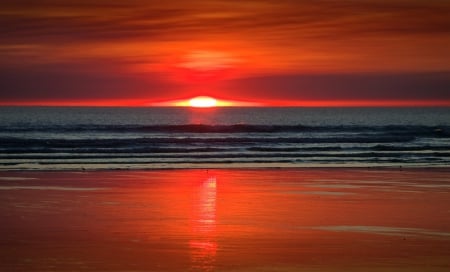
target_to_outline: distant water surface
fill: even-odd
[[[356,166],[407,166],[412,167],[435,166],[447,166],[450,162],[450,108],[224,108],[204,109],[182,108],[124,108],[54,107],[0,107],[0,169],[30,170],[35,169],[129,169],[221,167],[249,167]]]

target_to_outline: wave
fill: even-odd
[[[0,154],[6,155],[10,154],[14,155],[27,154],[58,154],[62,153],[75,154],[73,153],[82,154],[157,154],[168,153],[166,154],[177,153],[220,153],[241,151],[248,151],[256,153],[264,153],[281,152],[285,153],[306,152],[328,152],[332,151],[339,152],[356,152],[360,151],[391,152],[418,151],[416,152],[437,152],[450,150],[449,145],[427,145],[419,146],[397,145],[366,145],[348,146],[329,144],[318,146],[310,146],[306,145],[299,147],[283,147],[259,146],[242,147],[238,146],[210,147],[190,147],[186,146],[172,147],[119,147],[115,146],[107,147],[85,147],[81,146],[77,147],[24,147],[23,145],[12,147],[12,146],[0,148]]]
[[[119,165],[125,167],[137,165],[141,168],[151,167],[156,164],[163,164],[167,166],[174,164],[226,164],[257,163],[280,163],[300,166],[303,164],[347,164],[351,165],[358,164],[369,164],[392,163],[402,163],[414,164],[423,163],[429,165],[437,165],[448,164],[450,160],[446,159],[441,159],[429,157],[412,159],[406,158],[389,157],[379,158],[345,158],[328,157],[324,158],[319,158],[305,159],[299,158],[295,159],[291,158],[212,158],[205,159],[189,158],[176,159],[174,158],[144,159],[141,160],[137,159],[132,160],[122,158],[103,160],[78,160],[74,159],[64,160],[57,159],[53,160],[29,161],[20,161],[0,162],[0,166],[8,167],[12,166],[25,165],[28,167],[31,165],[73,165],[72,168],[80,168],[85,166],[102,165]]]
[[[338,163],[351,165],[360,163],[375,164],[394,163],[403,164],[448,165],[450,161],[450,126],[417,126],[413,125],[365,126],[356,125],[334,126],[274,125],[249,125],[245,124],[223,125],[205,125],[190,124],[186,125],[152,125],[148,126],[134,125],[79,125],[24,127],[8,127],[4,130],[0,124],[0,165],[2,169],[13,169],[35,165],[38,170],[40,165],[73,165],[78,168],[84,165],[97,165],[101,168],[109,164],[119,166],[138,164],[144,168],[148,165],[194,164],[243,163],[273,163],[295,165],[310,164],[329,164]]]
[[[405,143],[415,140],[415,136],[384,136],[366,137],[362,136],[348,137],[342,137],[158,137],[130,139],[38,139],[27,139],[12,137],[0,137],[0,147],[8,148],[21,147],[64,147],[68,148],[91,147],[109,147],[114,148],[136,146],[155,146],[163,144],[226,144],[230,145],[237,144],[260,144],[265,143],[288,144],[305,144],[356,143]]]
[[[239,152],[203,153],[147,153],[135,154],[129,153],[125,154],[115,153],[82,154],[78,153],[68,154],[63,153],[43,154],[23,154],[11,156],[12,155],[0,155],[0,159],[100,159],[123,158],[196,158],[200,159],[221,158],[314,158],[325,157],[358,158],[371,158],[394,157],[422,157],[431,156],[439,158],[450,158],[450,152],[429,152],[425,153],[419,152],[409,152],[398,152],[394,153],[390,152],[321,152],[307,153],[303,152],[295,153],[288,152],[284,153],[266,153],[262,155],[261,153]]]
[[[0,127],[2,132],[51,132],[55,133],[74,132],[117,132],[121,133],[126,132],[155,133],[266,133],[321,132],[332,132],[371,133],[373,132],[398,134],[402,135],[407,134],[450,137],[450,126],[426,126],[404,125],[371,126],[351,125],[327,126],[307,126],[299,124],[295,125],[258,125],[244,124],[222,125],[189,124],[183,125],[84,125],[56,125],[48,126],[44,125],[36,126],[4,126]]]

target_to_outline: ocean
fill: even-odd
[[[0,107],[0,170],[74,170],[129,169],[202,168],[267,167],[436,167],[450,165],[450,108],[231,108],[188,108],[64,107]]]

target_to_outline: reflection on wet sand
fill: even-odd
[[[450,264],[450,218],[448,214],[450,206],[450,170],[409,170],[313,169],[259,170],[216,169],[207,171],[202,170],[80,172],[11,172],[0,174],[4,178],[0,185],[0,222],[7,222],[0,225],[0,271],[169,271],[173,272],[190,271],[288,271],[345,272],[365,271],[378,272],[394,271],[409,272],[414,271],[447,272]]]
[[[191,253],[192,271],[210,271],[214,270],[214,267],[217,250],[216,231],[216,198],[217,192],[216,188],[217,184],[216,177],[211,176],[201,183],[198,191],[197,192],[197,199],[194,200],[193,211],[191,220],[192,228],[192,238],[189,242],[189,246]]]

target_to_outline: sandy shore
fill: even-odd
[[[81,172],[0,172],[0,271],[450,271],[450,169],[335,169],[248,169]]]

